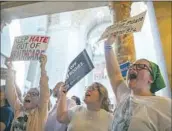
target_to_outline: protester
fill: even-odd
[[[52,92],[53,95],[56,99],[56,103],[53,108],[49,113],[49,115],[46,123],[45,130],[46,131],[66,131],[67,127],[67,125],[65,124],[63,124],[57,121],[56,116],[57,116],[56,112],[57,114],[57,102],[58,102],[60,97],[59,93],[59,89],[60,87],[63,83],[64,82],[61,82],[57,83]],[[70,109],[72,107],[76,106],[75,101],[71,99],[67,99],[66,104],[67,108]]]
[[[72,99],[75,101],[76,105],[81,105],[81,103],[80,98],[76,96],[72,96]]]
[[[5,85],[4,85],[0,87],[0,131],[10,131],[12,121],[14,117],[13,111],[12,110],[8,103],[8,102],[5,95]]]
[[[61,86],[60,91],[60,97],[58,102],[57,113],[57,120],[63,123],[69,124],[68,129],[68,131],[107,131],[110,129],[111,125],[112,116],[109,112],[109,104],[108,93],[106,89],[102,84],[96,82],[89,86],[85,94],[84,103],[85,101],[86,107],[79,105],[69,110],[66,107],[66,95],[64,86]]]
[[[111,35],[105,42],[105,56],[108,75],[116,97],[118,103],[114,113],[114,118],[112,127],[112,131],[171,131],[172,127],[171,126],[171,99],[166,98],[158,96],[155,96],[155,92],[156,92],[165,87],[165,84],[158,65],[152,62],[145,59],[141,59],[136,61],[135,63],[131,65],[128,71],[126,83],[125,83],[121,73],[115,52],[113,50],[112,45],[115,40],[115,36]]]
[[[27,93],[22,104],[21,101],[20,101],[16,92],[16,90],[14,82],[14,74],[12,71],[12,63],[9,58],[6,63],[8,70],[7,84],[6,93],[9,103],[13,109],[14,113],[14,119],[13,121],[11,130],[14,131],[42,131],[44,127],[47,118],[48,112],[48,104],[50,95],[49,92],[48,83],[48,79],[47,74],[45,68],[47,60],[47,59],[46,55],[41,55],[40,60],[41,75],[40,82],[40,93],[38,89],[39,88],[31,88]]]

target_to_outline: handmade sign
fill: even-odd
[[[116,23],[115,24],[108,27],[101,36],[99,40],[99,41],[104,39],[108,37],[111,34],[115,34],[117,36],[130,33],[136,32],[140,31],[143,25],[144,19],[145,19],[146,11],[142,13],[133,17],[126,19]]]
[[[15,37],[14,42],[14,43],[11,54],[11,59],[14,61],[26,61],[35,60],[39,60],[39,56],[47,49],[48,45],[48,44],[50,37],[45,36],[31,35],[24,35],[26,36],[21,36]]]

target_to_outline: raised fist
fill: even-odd
[[[6,68],[12,69],[13,67],[12,61],[11,58],[6,58],[5,63],[5,65],[8,67]]]
[[[40,57],[40,61],[41,67],[46,65],[47,61],[47,56],[43,54],[41,54]]]
[[[105,44],[110,45],[112,45],[116,39],[116,36],[114,34],[110,34],[112,35],[108,36],[107,41],[106,39]]]

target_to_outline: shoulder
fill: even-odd
[[[13,111],[11,107],[9,106],[5,106],[1,108],[1,111],[7,113],[12,113]]]
[[[153,98],[152,96],[152,101],[155,101],[155,105],[158,105],[161,106],[159,105],[163,106],[167,106],[171,107],[171,102],[172,102],[170,98],[158,96],[154,96]]]
[[[146,98],[147,100],[147,104],[150,110],[151,110],[157,114],[167,116],[167,117],[171,116],[171,101],[172,103],[171,99],[165,97],[157,96],[153,96]]]
[[[81,105],[77,105],[72,108],[70,109],[76,112],[86,110],[86,107],[85,107]]]
[[[114,118],[113,117],[113,114],[109,112],[105,111],[107,110],[101,109],[100,112],[100,114],[106,116],[110,119]]]
[[[68,104],[72,103],[76,103],[75,102],[73,99],[67,98],[67,102]]]

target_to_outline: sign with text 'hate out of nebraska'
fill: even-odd
[[[48,44],[50,37],[46,36],[32,35],[24,35],[26,36],[21,36],[15,37],[13,46],[11,54],[11,59],[14,61],[26,61],[35,60],[39,60],[40,55],[47,49],[48,45]]]

